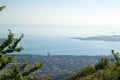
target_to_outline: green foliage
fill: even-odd
[[[16,39],[14,38],[14,34],[11,32],[11,30],[9,30],[9,35],[8,35],[8,39],[3,41],[2,44],[0,45],[0,53],[2,53],[2,54],[11,53],[13,52],[16,51],[16,52],[20,52],[21,50],[23,50],[23,47],[22,46],[21,47],[17,47],[18,44],[23,37],[23,34],[21,35],[20,38],[16,38]],[[15,39],[15,40],[14,39]]]
[[[21,45],[21,47],[17,47],[18,43],[20,42],[23,37],[23,33],[19,38],[16,38],[15,40],[14,35],[11,31],[10,29],[9,32],[8,39],[7,39],[3,41],[2,42],[0,45],[0,71],[1,71],[6,67],[7,67],[7,71],[2,73],[1,75],[0,73],[0,80],[37,80],[39,79],[35,76],[30,75],[31,73],[41,68],[42,67],[42,63],[39,62],[34,65],[33,67],[29,66],[28,62],[26,61],[21,64],[17,62],[13,62],[13,61],[15,57],[15,55],[9,55],[7,54],[15,52],[19,52],[24,49],[23,48]],[[39,80],[50,80],[52,79],[45,77],[47,78],[42,78]]]
[[[93,66],[86,66],[86,67],[80,70],[77,75],[80,76],[86,76],[90,74],[94,73],[95,69],[95,67]]]
[[[100,59],[101,60],[97,62],[99,63],[95,64],[95,69],[97,70],[104,69],[108,66],[109,62],[109,59],[105,57],[104,57]]]
[[[82,69],[76,74],[72,75],[69,79],[68,77],[68,80],[120,80],[120,64],[119,66],[120,62],[119,63],[120,59],[120,58],[118,53],[115,53],[112,49],[112,53],[114,57],[112,62],[110,59],[109,59],[105,57],[101,58],[98,62],[99,63],[96,63],[93,67],[93,68],[89,66],[86,67]]]
[[[15,56],[14,55],[12,56],[8,56],[8,52],[9,53],[15,52],[13,51],[19,52],[24,49],[22,48],[24,47],[17,47],[17,45],[23,37],[23,35],[19,36],[21,37],[15,40],[14,39],[14,35],[9,29],[9,32],[8,39],[4,40],[0,45],[0,70],[2,70],[7,64],[11,63],[13,59]]]
[[[17,63],[13,63],[13,66],[12,64],[8,72],[2,75],[2,78],[1,76],[0,80],[9,80],[7,79],[12,80],[29,80],[27,79],[35,80],[35,77],[36,79],[37,80],[37,78],[34,76],[27,76],[32,72],[33,72],[38,69],[42,67],[42,64],[40,63],[36,63],[35,66],[31,67],[30,67],[26,61],[22,64],[20,64],[16,62]],[[36,66],[36,64],[37,64],[37,65]]]
[[[5,7],[6,6],[0,6],[0,11],[2,11]]]
[[[88,66],[87,66],[83,68],[75,75],[71,75],[68,79],[69,80],[76,80],[80,78],[81,76],[81,78],[94,73],[95,71],[95,67],[90,65]]]
[[[119,67],[120,65],[120,61],[119,52],[115,53],[114,50],[111,50],[112,53],[114,57],[114,61]]]
[[[44,76],[40,79],[43,80],[52,80],[52,79]]]

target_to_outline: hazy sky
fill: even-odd
[[[72,34],[75,35],[86,34],[86,35],[90,33],[91,34],[95,35],[96,34],[114,34],[112,33],[120,34],[120,30],[119,32],[120,26],[120,0],[0,0],[0,5],[6,5],[6,9],[4,11],[0,12],[0,25],[7,24],[14,25],[35,25],[40,26],[36,28],[31,28],[27,31],[31,31],[34,30],[33,33],[48,34],[50,33],[51,35],[56,34],[61,35],[59,34],[64,34],[68,35]],[[6,27],[6,28],[0,27],[1,31],[9,27]],[[27,28],[29,28],[30,27],[26,27],[24,31],[23,29],[23,32],[26,32]],[[19,26],[16,29],[16,27],[13,29],[17,30]],[[42,25],[42,29],[41,27]],[[38,29],[39,27],[39,31]]]

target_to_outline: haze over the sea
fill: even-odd
[[[120,33],[119,29],[120,29],[120,5],[120,0],[75,0],[28,0],[1,0],[0,6],[1,5],[5,5],[6,7],[0,14],[0,29],[1,33],[7,33],[7,30],[8,28],[12,30],[17,33],[22,33],[35,35],[52,36],[85,36],[104,35],[111,35],[115,34],[119,35]]]

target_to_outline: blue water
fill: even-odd
[[[120,52],[120,42],[116,42],[100,41],[84,41],[73,39],[69,39],[69,37],[49,37],[33,36],[28,36],[30,37],[26,37],[20,42],[22,43],[18,44],[24,46],[24,50],[21,52],[19,53],[22,54],[32,54],[47,55],[47,53],[50,53],[52,55],[111,55],[111,50],[113,49],[118,52],[119,50]]]
[[[111,50],[113,49],[116,51],[120,52],[120,42],[116,42],[98,41],[84,41],[73,39],[68,39],[71,37],[89,37],[94,36],[107,35],[111,35],[111,32],[116,32],[116,34],[120,35],[118,28],[117,30],[111,29],[109,31],[109,28],[103,29],[105,28],[91,27],[73,26],[43,26],[25,25],[9,25],[5,24],[7,25],[0,25],[0,39],[1,37],[5,37],[8,35],[8,31],[6,30],[10,29],[15,33],[15,37],[17,37],[22,33],[26,34],[25,35],[21,42],[20,41],[19,47],[21,44],[24,48],[24,50],[18,54],[32,54],[47,55],[47,53],[50,53],[52,55],[111,55]]]

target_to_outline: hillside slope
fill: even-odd
[[[113,49],[112,51],[113,57],[112,59],[109,59],[105,57],[102,58],[98,61],[99,62],[94,65],[90,65],[85,67],[81,69],[75,74],[71,75],[68,79],[69,80],[120,80],[120,60],[119,53],[114,53]]]

